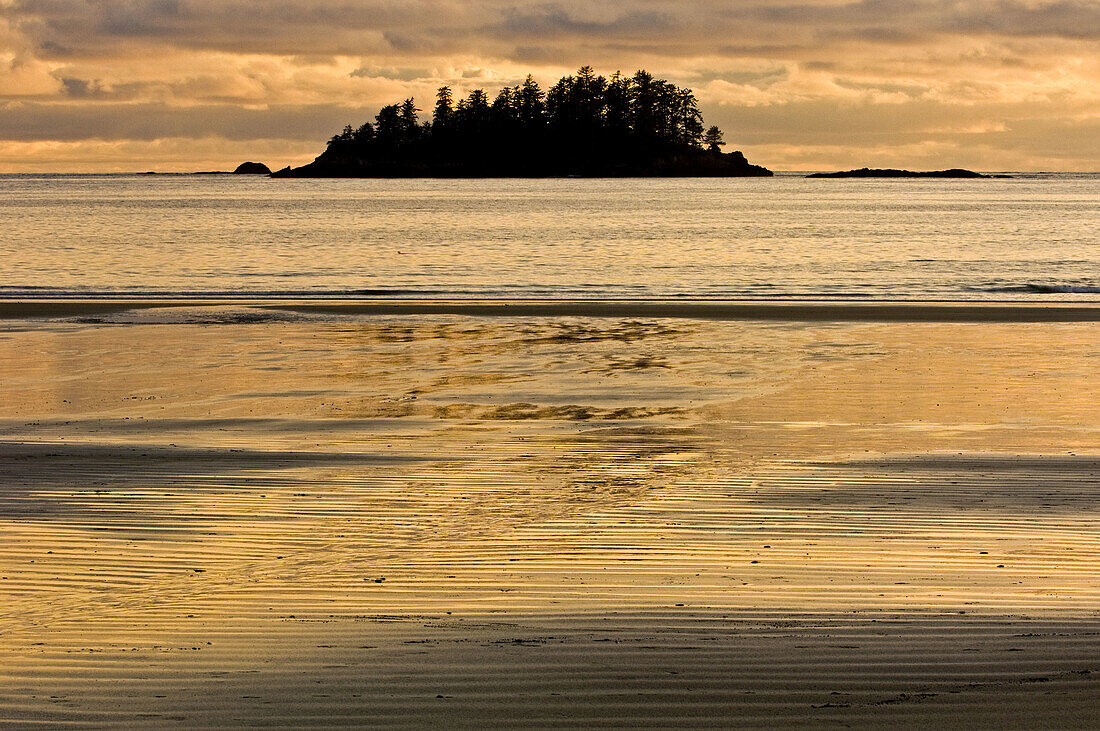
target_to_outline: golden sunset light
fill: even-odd
[[[279,166],[304,164],[335,130],[370,119],[382,105],[411,95],[427,109],[437,88],[446,84],[462,95],[478,87],[491,94],[532,74],[543,86],[587,63],[606,74],[643,68],[696,91],[704,115],[725,130],[732,145],[776,169],[805,170],[860,166],[872,160],[891,167],[927,167],[945,159],[986,170],[1100,170],[1100,7],[1092,0],[859,1],[801,0],[797,2],[617,0],[602,3],[426,0],[413,1],[273,0],[258,4],[234,0],[7,0],[0,4],[0,169],[11,172],[223,169],[245,158],[263,156]]]
[[[562,0],[0,0],[0,728],[741,729],[1100,729],[1100,0]]]

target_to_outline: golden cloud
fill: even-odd
[[[369,119],[381,104],[414,95],[426,107],[438,85],[495,90],[532,72],[545,83],[586,62],[608,71],[643,67],[697,91],[707,120],[723,126],[728,140],[760,163],[774,167],[821,168],[869,164],[923,165],[966,164],[980,168],[1100,169],[1096,130],[1100,114],[1100,4],[1093,0],[858,0],[852,3],[834,0],[608,0],[603,3],[505,0],[83,0],[0,0],[0,142],[0,170],[149,167],[161,152],[159,169],[225,167],[263,152],[272,165],[300,162],[316,153],[335,129]]]

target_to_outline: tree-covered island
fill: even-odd
[[[748,163],[741,152],[722,153],[723,135],[717,126],[706,127],[693,93],[640,70],[630,77],[617,72],[607,79],[585,65],[576,74],[562,78],[545,93],[530,75],[521,85],[502,88],[493,100],[480,88],[456,101],[449,86],[438,89],[431,120],[422,123],[414,99],[383,107],[372,122],[356,128],[349,126],[329,140],[326,150],[310,164],[297,168],[286,168],[273,174],[277,177],[458,177],[627,176],[771,176],[771,170]]]

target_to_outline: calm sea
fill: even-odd
[[[318,295],[336,297],[545,298],[794,298],[1100,300],[1100,175],[1032,174],[992,180],[824,180],[784,174],[771,179],[290,180],[229,176],[0,176],[0,297],[106,296],[120,294],[214,296]]]

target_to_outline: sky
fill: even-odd
[[[984,170],[1100,170],[1100,0],[565,0],[0,0],[0,172],[184,171],[230,169],[243,160],[259,160],[274,168],[309,162],[340,127],[370,120],[381,105],[413,96],[428,109],[438,86],[494,91],[532,74],[545,85],[587,63],[605,74],[642,68],[696,92],[707,123],[722,127],[729,150],[740,149],[754,162],[776,170],[818,170],[856,167],[969,168]]]

